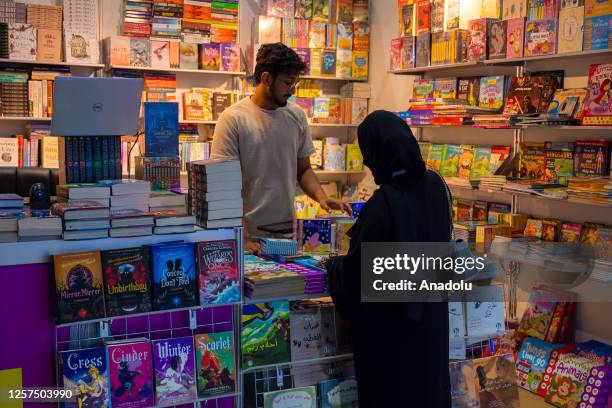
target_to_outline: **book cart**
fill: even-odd
[[[497,75],[521,76],[525,73],[558,70],[565,70],[565,88],[586,88],[589,64],[609,63],[612,55],[612,50],[574,52],[570,53],[507,59],[492,59],[483,61],[421,67],[390,71],[393,75],[412,75],[424,79]],[[508,128],[491,128],[470,126],[410,125],[419,142],[497,145],[511,145],[510,160],[518,155],[520,143],[527,142],[592,140],[609,140],[612,136],[612,126],[525,126],[515,125]],[[448,182],[454,198],[489,201],[510,204],[512,214],[532,214],[537,217],[559,218],[576,222],[590,222],[609,223],[612,216],[612,209],[602,205],[555,199],[526,193],[499,191],[456,185]],[[519,262],[502,262],[497,266],[505,285],[506,319],[506,329],[518,326],[522,312],[519,307],[516,280],[523,266],[534,267],[539,266],[526,260]],[[602,272],[598,275],[594,274],[582,285],[575,290],[579,297],[586,296],[594,302],[606,302],[604,293],[609,290],[610,275]],[[466,355],[479,354],[478,349],[491,348],[492,337],[477,339],[465,338]],[[542,407],[549,406],[542,397],[534,395],[519,387],[520,400],[529,407]],[[454,351],[460,351],[459,345],[453,350],[454,343],[451,338],[451,360]]]

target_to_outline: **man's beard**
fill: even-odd
[[[284,100],[278,97],[269,89],[267,89],[267,94],[270,99],[278,106],[276,107],[284,107],[288,104],[287,103],[288,98],[284,99]]]

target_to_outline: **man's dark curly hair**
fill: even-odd
[[[256,59],[256,65],[254,75],[256,84],[261,83],[261,76],[264,72],[268,72],[275,78],[280,74],[301,74],[305,72],[306,68],[306,64],[294,50],[281,43],[276,43],[272,44],[263,44],[258,51]]]

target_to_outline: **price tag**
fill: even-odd
[[[282,389],[284,382],[283,370],[277,367],[276,369],[277,385],[279,389]]]

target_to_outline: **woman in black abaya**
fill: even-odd
[[[360,408],[380,407],[385,408],[445,408],[451,406],[448,361],[449,352],[448,313],[447,303],[360,303],[360,262],[362,242],[448,242],[451,237],[451,221],[448,194],[443,180],[435,173],[426,169],[418,144],[407,124],[394,114],[386,111],[376,111],[367,116],[358,129],[358,139],[365,165],[372,171],[376,184],[380,186],[363,208],[355,225],[349,232],[351,239],[348,255],[331,259],[327,264],[330,282],[330,291],[340,315],[352,323],[354,360],[358,384]]]

